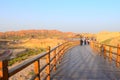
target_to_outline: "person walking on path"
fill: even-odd
[[[83,45],[83,41],[81,37],[80,42],[81,47]]]

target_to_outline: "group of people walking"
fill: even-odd
[[[88,38],[82,37],[84,38],[80,38],[80,45],[89,45],[90,39]]]

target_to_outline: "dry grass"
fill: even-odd
[[[100,42],[102,42],[106,44],[115,45],[115,46],[120,43],[120,33],[118,32],[101,32],[97,34],[96,33],[97,40]]]
[[[104,41],[108,39],[113,38],[120,36],[120,33],[118,32],[101,32],[97,34],[96,33],[97,40],[100,42]]]
[[[59,43],[63,43],[64,41],[65,40],[56,39],[52,39],[48,38],[46,39],[35,39],[25,40],[21,40],[25,43],[18,44],[14,46],[16,46],[28,48],[45,48],[49,46],[53,47],[59,44]]]
[[[120,37],[115,37],[117,38],[112,39],[110,42],[111,45],[118,46],[116,45],[120,44]]]

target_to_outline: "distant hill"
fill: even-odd
[[[120,43],[120,32],[115,32],[103,31],[95,34],[87,33],[82,33],[78,34],[71,32],[64,32],[56,30],[22,30],[18,31],[14,31],[0,32],[0,39],[15,40],[25,40],[27,41],[33,39],[47,39],[45,38],[54,39],[59,39],[74,38],[79,38],[81,36],[88,37],[92,38],[90,37],[94,37],[96,38],[98,42],[107,44],[116,45]]]
[[[75,33],[69,32],[63,32],[56,30],[22,30],[20,31],[12,31],[4,32],[0,32],[0,38],[3,39],[19,39],[23,38],[21,39],[26,38],[37,38],[41,39],[48,38],[63,38],[61,39],[66,38],[67,38],[71,37],[75,35]]]

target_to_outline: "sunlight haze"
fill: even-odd
[[[110,31],[119,31],[120,29],[120,0],[1,0],[0,3],[0,32],[16,30],[20,30],[37,29],[54,29],[63,31],[80,32],[97,32],[105,30]]]

